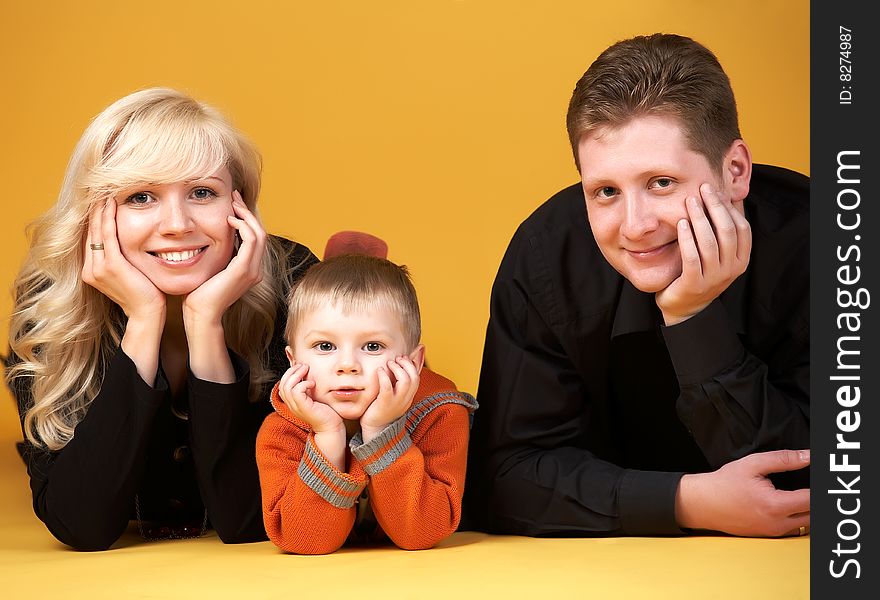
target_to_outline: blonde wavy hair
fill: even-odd
[[[127,319],[118,305],[81,279],[84,248],[91,208],[122,189],[142,183],[160,184],[191,180],[227,167],[246,205],[255,213],[260,188],[261,158],[255,147],[216,110],[173,89],[153,88],[136,92],[113,103],[93,119],[77,144],[68,165],[59,198],[53,207],[29,226],[30,249],[13,287],[14,309],[10,322],[9,347],[14,354],[5,374],[7,383],[30,384],[33,399],[24,416],[24,434],[33,444],[57,451],[68,443],[102,385],[106,365],[120,345]],[[250,397],[256,400],[263,385],[274,376],[268,369],[268,347],[274,331],[276,310],[290,283],[292,269],[288,269],[282,245],[270,237],[263,263],[263,279],[227,310],[223,323],[228,346],[248,361],[251,370]]]

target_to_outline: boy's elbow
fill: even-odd
[[[454,533],[457,529],[458,521],[457,519],[453,522],[446,523],[439,527],[427,529],[422,529],[401,534],[389,535],[392,541],[400,548],[406,550],[426,550],[434,547]]]
[[[273,537],[272,542],[278,547],[286,553],[302,555],[319,555],[330,554],[336,551],[343,545],[344,541],[340,542],[337,540],[317,540],[295,539],[289,539]]]

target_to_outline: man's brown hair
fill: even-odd
[[[731,144],[740,137],[736,105],[729,80],[714,54],[704,46],[689,38],[677,35],[659,34],[640,36],[615,43],[601,53],[577,83],[570,102],[567,115],[567,129],[576,164],[580,171],[578,145],[583,136],[602,126],[620,127],[633,118],[648,115],[666,115],[678,118],[691,149],[705,157],[714,169],[720,169],[725,155]]]

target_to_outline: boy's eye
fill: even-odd
[[[381,344],[377,342],[369,342],[364,345],[364,349],[369,352],[380,352],[383,348]]]
[[[334,345],[329,342],[319,342],[314,346],[320,351],[325,352],[329,352],[334,349]]]

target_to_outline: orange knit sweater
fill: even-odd
[[[274,387],[271,398],[275,411],[266,418],[257,437],[256,454],[261,483],[264,522],[269,538],[284,551],[302,554],[321,554],[335,551],[346,541],[356,521],[359,499],[366,487],[370,508],[383,532],[401,549],[423,549],[432,547],[455,531],[460,521],[469,431],[469,412],[476,410],[476,402],[470,395],[458,392],[451,381],[425,368],[421,371],[419,387],[409,411],[366,445],[358,432],[350,441],[347,456],[348,472],[340,472],[317,449],[311,427],[291,414]]]

